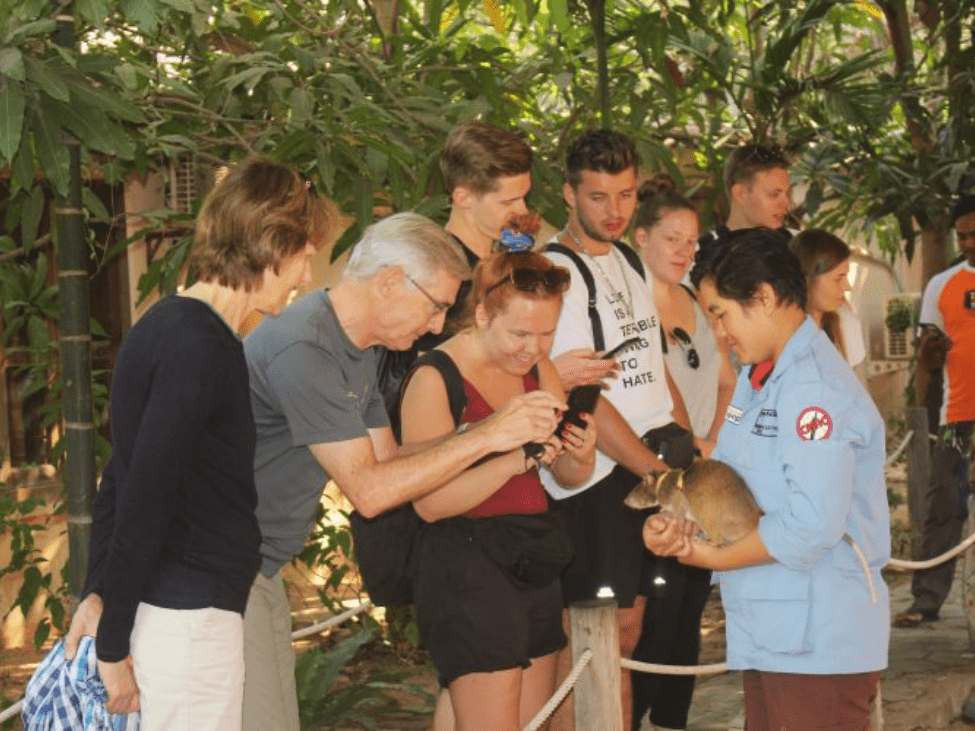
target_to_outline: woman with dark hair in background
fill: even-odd
[[[692,538],[697,526],[661,515],[650,516],[644,527],[645,544],[657,554],[677,556],[682,563],[716,571],[726,617],[728,669],[742,671],[748,731],[866,730],[881,670],[886,667],[889,632],[889,598],[880,571],[890,557],[889,513],[883,469],[885,454],[884,423],[871,398],[825,334],[806,313],[805,277],[796,256],[770,231],[757,229],[745,233],[712,261],[703,273],[699,297],[715,321],[715,331],[746,365],[769,361],[773,367],[761,390],[753,387],[746,370],[742,370],[712,457],[730,464],[745,480],[764,514],[755,529],[728,545],[714,545]]]
[[[577,485],[587,480],[595,461],[595,428],[589,416],[584,416],[585,429],[571,424],[538,451],[518,449],[489,457],[413,503],[425,523],[419,543],[414,595],[420,634],[449,693],[440,695],[433,728],[448,729],[454,716],[457,730],[519,731],[554,693],[557,652],[567,643],[563,630],[560,572],[571,555],[562,524],[549,512],[548,499],[538,475],[538,464],[545,466],[565,486]],[[475,270],[463,331],[421,358],[407,378],[401,406],[403,445],[423,443],[478,424],[518,395],[540,388],[564,397],[557,372],[548,357],[570,274],[538,253],[526,252],[489,255]],[[528,576],[515,567],[537,564],[529,546],[538,540],[565,548],[564,560]],[[461,387],[467,404],[459,418],[450,393]]]
[[[698,449],[708,457],[715,444],[736,381],[727,353],[720,348],[708,320],[691,290],[682,283],[693,261],[699,232],[697,212],[691,202],[678,192],[669,176],[659,175],[639,186],[633,241],[652,279],[653,294],[666,345],[663,359],[686,405]],[[700,621],[711,587],[709,571],[682,565],[676,559],[648,556],[642,591],[647,598],[640,639],[632,655],[635,660],[664,664],[697,665],[700,649]],[[658,729],[684,729],[695,683],[695,677],[636,673],[632,675],[633,697],[633,729],[638,729],[648,708],[652,725]]]

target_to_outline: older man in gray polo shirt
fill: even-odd
[[[549,438],[557,425],[556,410],[565,406],[545,391],[535,391],[515,399],[480,426],[434,444],[399,449],[392,434],[377,381],[376,344],[399,350],[408,349],[421,334],[441,331],[446,311],[455,299],[460,282],[471,275],[462,250],[434,222],[414,213],[395,214],[371,226],[356,246],[340,283],[334,289],[313,291],[276,317],[265,320],[245,341],[257,438],[255,465],[259,502],[257,514],[262,534],[262,567],[252,588],[245,615],[244,731],[299,731],[289,607],[278,571],[302,548],[313,525],[322,488],[331,477],[360,513],[368,518],[438,488],[483,456]]]

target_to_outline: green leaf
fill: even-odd
[[[64,121],[64,125],[86,148],[103,152],[125,159],[131,159],[135,153],[135,144],[124,130],[110,120],[108,116],[99,109],[80,105],[73,105],[69,114],[67,108],[61,107],[62,114],[58,115]],[[48,104],[57,104],[52,100],[44,100]]]
[[[106,20],[110,13],[109,4],[107,0],[75,0],[73,7],[75,13],[81,17],[91,22],[99,28],[104,27]]]
[[[11,164],[11,169],[12,175],[17,184],[22,188],[29,188],[33,184],[33,180],[35,168],[34,156],[30,148],[30,134],[22,134],[18,150]]]
[[[28,319],[28,341],[29,347],[38,350],[45,350],[50,342],[50,339],[46,320],[40,316],[34,315]]]
[[[290,95],[291,119],[292,124],[299,126],[303,125],[310,121],[312,117],[314,106],[314,98],[306,89],[295,87]]]
[[[47,640],[50,633],[51,627],[50,623],[45,616],[38,624],[34,634],[33,642],[35,649],[39,651]]]
[[[120,8],[125,17],[138,25],[140,31],[147,35],[151,35],[157,28],[159,24],[159,17],[156,12],[156,4],[145,0],[123,0],[120,4]]]
[[[23,81],[25,78],[25,69],[23,57],[19,49],[12,47],[0,48],[0,74],[12,79]]]
[[[192,0],[159,0],[164,4],[180,12],[191,14],[193,13],[195,9]]]
[[[57,120],[48,118],[41,108],[37,108],[31,125],[35,146],[39,160],[49,182],[59,195],[66,196],[68,189],[68,156],[67,149],[61,138],[60,127]]]
[[[47,36],[53,33],[57,27],[57,23],[52,19],[43,19],[26,23],[13,30],[7,40],[12,46],[23,42],[27,39]]]
[[[93,87],[87,79],[81,76],[67,76],[66,78],[70,91],[72,105],[97,109],[110,117],[138,124],[143,124],[147,121],[137,106],[123,96],[107,90]]]
[[[23,125],[25,106],[25,98],[20,84],[8,78],[2,78],[0,82],[0,152],[6,161],[13,161],[20,146]]]
[[[38,86],[44,93],[64,103],[69,102],[69,90],[67,85],[60,75],[52,71],[43,60],[29,56],[26,60],[27,66],[27,79]]]
[[[38,185],[31,188],[26,195],[21,210],[21,233],[23,250],[27,253],[37,237],[40,221],[44,212],[44,194],[42,186]]]
[[[91,214],[94,219],[98,221],[110,221],[111,215],[105,207],[100,198],[94,192],[91,188],[86,186],[82,191],[82,196],[84,205]]]
[[[549,0],[548,4],[550,15],[559,33],[566,33],[570,27],[570,20],[566,0]]]

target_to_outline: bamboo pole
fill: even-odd
[[[68,499],[69,584],[72,596],[77,597],[83,589],[88,563],[95,479],[93,410],[91,367],[91,340],[89,320],[89,281],[85,243],[80,170],[80,141],[64,131],[64,139],[69,155],[69,186],[67,196],[57,196],[56,207],[59,293],[61,302],[60,345],[63,417],[65,426],[66,454],[65,479]],[[55,36],[57,44],[66,47],[75,45],[73,16],[58,15],[58,31]]]

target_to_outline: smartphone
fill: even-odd
[[[567,398],[567,409],[563,414],[559,424],[556,429],[555,434],[560,437],[567,424],[572,423],[582,428],[586,428],[586,422],[579,416],[583,413],[592,414],[594,410],[602,388],[601,384],[595,383],[575,387],[570,392]]]
[[[601,356],[602,359],[611,359],[616,357],[620,353],[637,344],[642,342],[642,338],[636,336],[627,339]]]
[[[586,422],[582,420],[580,414],[585,413],[592,414],[602,389],[600,384],[596,383],[579,386],[571,390],[567,398],[567,407],[554,433],[557,437],[561,435],[567,424],[572,423],[582,428],[586,428]],[[538,457],[544,450],[544,445],[536,443],[529,443],[524,446],[526,457]]]

